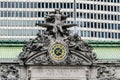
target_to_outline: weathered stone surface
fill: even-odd
[[[37,66],[33,66],[28,69],[31,70],[31,79],[36,79],[34,78],[39,79],[80,79],[81,77],[81,80],[85,80],[86,78],[86,70],[85,72],[86,68],[87,67],[79,67],[75,66],[77,67],[73,66],[75,67],[71,66],[72,67],[68,66],[67,67],[65,66],[43,66],[39,67]]]

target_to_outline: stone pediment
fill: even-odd
[[[81,37],[76,34],[72,35],[70,35],[68,30],[66,29],[70,27],[76,26],[76,24],[64,24],[64,20],[66,20],[67,16],[63,15],[60,11],[61,10],[55,10],[55,12],[48,15],[47,16],[45,19],[46,19],[46,23],[44,24],[35,24],[41,27],[47,28],[46,29],[46,31],[42,34],[38,33],[36,38],[34,39],[30,39],[30,41],[26,44],[25,44],[23,48],[23,52],[21,52],[19,56],[20,60],[22,60],[25,65],[92,65],[92,64],[96,57],[96,54],[92,52],[92,47],[86,43],[86,42],[81,39]]]

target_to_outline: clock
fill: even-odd
[[[64,44],[60,43],[55,43],[51,45],[49,50],[49,54],[52,60],[56,61],[57,62],[61,62],[66,59],[67,54],[67,50],[68,51],[66,46]]]

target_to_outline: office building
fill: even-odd
[[[45,31],[41,27],[35,26],[35,23],[45,23],[44,21],[44,17],[52,10],[56,9],[57,8],[61,8],[61,12],[62,10],[64,15],[70,15],[66,22],[67,23],[74,23],[74,17],[77,17],[76,18],[76,22],[78,25],[75,32],[77,32],[82,38],[83,39],[88,40],[107,41],[119,41],[120,39],[120,1],[118,0],[76,0],[76,15],[74,16],[74,0],[43,0],[45,1],[41,0],[0,0],[0,40],[9,41],[7,40],[18,41],[22,41],[30,39],[28,38],[33,38],[35,37],[37,32],[39,32],[43,33]],[[71,33],[73,33],[75,29],[75,28],[71,28]]]

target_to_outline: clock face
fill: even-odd
[[[67,49],[66,48],[63,44],[59,43],[56,43],[52,45],[49,50],[50,50],[50,57],[54,60],[58,62],[59,62],[63,61],[66,57],[67,53]]]

